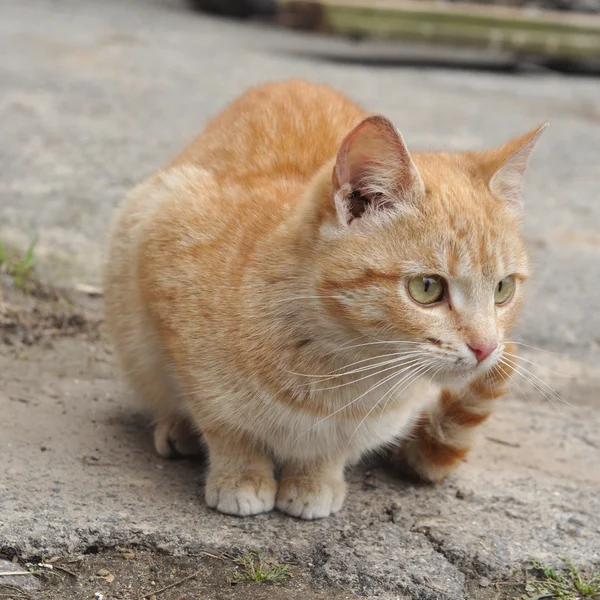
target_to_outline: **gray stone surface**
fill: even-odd
[[[4,559],[0,559],[0,573],[15,573],[15,575],[2,576],[0,579],[0,584],[17,587],[25,591],[32,591],[39,590],[41,586],[40,581],[32,574],[25,574],[27,571],[20,566]]]
[[[476,148],[501,142],[546,120],[552,122],[534,157],[528,183],[525,228],[535,258],[535,274],[518,340],[542,350],[526,350],[527,366],[575,406],[552,406],[540,392],[522,380],[483,433],[473,454],[457,474],[439,488],[413,486],[377,469],[374,488],[359,469],[352,473],[349,500],[339,516],[313,524],[273,514],[244,520],[217,515],[202,506],[202,465],[187,461],[168,463],[153,455],[147,428],[119,382],[105,339],[65,339],[52,347],[0,348],[0,547],[14,547],[25,555],[78,552],[89,546],[141,543],[179,553],[202,548],[254,547],[297,560],[312,571],[316,584],[340,585],[367,596],[387,598],[481,598],[466,590],[481,576],[492,580],[532,557],[552,562],[565,554],[584,566],[600,566],[600,309],[600,227],[600,87],[596,80],[543,73],[515,74],[358,64],[357,59],[374,48],[273,30],[263,25],[228,22],[189,14],[174,0],[26,0],[2,4],[0,23],[0,241],[22,248],[38,232],[43,273],[62,284],[98,283],[108,221],[127,188],[167,160],[213,114],[247,86],[266,80],[297,76],[328,82],[395,120],[412,148]]]

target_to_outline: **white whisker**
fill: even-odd
[[[504,351],[503,355],[526,362],[532,365],[537,367],[548,371],[556,375],[564,377],[573,378],[573,376],[566,374],[557,372],[544,366],[522,357],[516,354]]]
[[[565,400],[554,390],[538,377],[526,369],[514,363],[505,362],[510,359],[500,359],[504,364],[511,368],[522,377],[547,399],[556,410],[558,410],[558,408],[553,401],[552,397],[571,407],[575,408],[574,406]],[[535,382],[533,378],[538,380],[542,385]],[[543,389],[542,384],[547,390],[547,392]]]
[[[513,360],[509,358],[504,358],[511,363],[513,368],[519,367],[521,370],[526,372],[529,376],[534,378],[542,386],[558,400],[571,407],[576,408],[575,406],[571,404],[567,401],[555,390],[553,388],[532,372],[521,365],[519,365]]]
[[[402,382],[406,380],[404,379],[399,382],[400,383],[394,385],[386,394],[390,394],[390,391],[397,396],[412,382],[408,382],[403,389],[398,391],[398,387],[397,386],[402,384]],[[382,415],[384,414],[392,395],[390,395],[386,400],[384,405],[380,413],[380,416],[378,422],[378,426],[377,430],[380,431],[381,421]],[[434,378],[437,373],[441,370],[443,366],[441,366],[432,374],[431,378]],[[425,371],[420,373],[421,375],[434,363],[429,363],[425,365]],[[420,370],[416,370],[413,374],[419,374]]]
[[[513,344],[522,346],[532,350],[534,350],[562,357],[566,357],[568,355],[564,354],[555,352],[544,349],[537,347],[532,346],[519,342],[512,340],[504,342],[507,344]]]
[[[410,373],[392,387],[392,390],[405,381],[408,380],[408,382],[414,382],[416,376],[417,378],[430,366],[427,364],[423,365],[415,372]],[[346,448],[347,449],[354,436],[358,431],[365,421],[373,411],[380,404],[383,399],[387,394],[381,397],[367,413],[360,422],[351,435],[347,443]],[[407,383],[402,390],[406,389]]]
[[[392,366],[381,369],[375,373],[371,373],[367,375],[354,380],[333,386],[322,388],[316,388],[310,391],[321,391],[337,389],[345,386],[352,385],[369,378],[376,376],[394,369],[400,366],[411,366],[421,361],[419,357],[411,358],[411,362],[406,363],[402,362],[409,359],[397,359],[394,361],[387,361],[389,364],[390,362],[394,363]]]
[[[539,392],[548,400],[555,410],[558,410],[557,406],[554,403],[551,398],[548,398],[548,396],[536,386],[535,382],[533,382],[527,377],[526,373],[521,372],[516,365],[508,363],[505,358],[501,358],[500,362],[508,367],[516,374],[522,377],[525,381],[531,385]]]
[[[499,366],[497,363],[493,368],[494,372],[498,368],[498,372],[505,382],[510,385],[512,381],[515,384],[523,396],[527,401],[530,405],[532,404],[530,399],[515,379],[512,380],[508,377],[506,375]]]
[[[361,371],[361,369],[367,370],[390,362],[391,361],[386,361],[354,370],[342,373],[337,373],[340,371],[349,367],[376,359],[394,356],[399,358],[415,356],[422,353],[411,351],[409,352],[398,352],[380,355],[363,359],[335,369],[327,374],[319,375],[321,374],[316,375],[285,370],[287,373],[298,376],[315,378],[316,379],[329,379],[338,377],[342,377],[346,375]]]
[[[399,345],[403,344],[412,345],[417,345],[424,348],[428,346],[422,342],[406,341],[383,340],[381,341],[368,342],[363,344],[347,345],[341,346],[340,349],[346,349],[361,348],[361,347],[385,344]]]
[[[298,441],[301,437],[309,433],[313,429],[321,424],[325,421],[342,411],[347,409],[368,394],[382,385],[383,385],[401,373],[397,372],[387,376],[381,381],[376,383],[372,386],[367,389],[366,391],[350,402],[331,413],[322,419],[318,421],[305,431],[298,436],[294,441],[294,443]]]
[[[322,378],[320,378],[316,381],[298,385],[298,389],[309,389],[314,384],[328,381],[333,379],[337,379],[349,376],[349,375],[358,374],[379,369],[375,372],[358,379],[354,379],[349,382],[326,388],[314,388],[315,390],[326,389],[334,389],[372,377],[392,369],[392,367],[381,369],[387,365],[396,365],[401,366],[404,364],[412,364],[405,361],[412,361],[417,360],[426,355],[425,353],[420,353],[409,356],[402,357],[381,362],[371,366],[365,366],[345,373]]]
[[[386,354],[378,355],[374,357],[371,357],[356,361],[347,365],[343,367],[336,369],[330,373],[330,375],[348,367],[352,366],[380,358],[384,358],[392,356],[397,356],[395,357],[404,356],[410,356],[418,354],[422,354],[420,352],[411,350],[409,351],[395,352]]]

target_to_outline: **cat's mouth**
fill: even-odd
[[[491,357],[479,363],[475,364],[470,363],[466,358],[461,356],[456,358],[453,362],[449,363],[448,368],[443,368],[433,372],[430,377],[433,382],[440,385],[455,386],[462,386],[467,384],[474,379],[482,376],[491,371],[497,364],[497,358]]]

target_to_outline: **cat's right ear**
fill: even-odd
[[[384,116],[376,115],[365,119],[352,130],[343,141],[338,152],[332,178],[332,199],[340,225],[347,226],[357,219],[368,219],[376,216],[379,212],[392,209],[408,202],[414,202],[424,194],[424,185],[401,136],[392,123]]]
[[[523,194],[524,176],[527,164],[534,148],[541,135],[549,123],[544,124],[522,136],[505,144],[501,147],[483,154],[487,158],[486,167],[490,176],[489,189],[495,197],[504,201],[519,213],[522,209],[523,203]]]

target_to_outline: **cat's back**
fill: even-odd
[[[209,122],[203,132],[186,147],[170,166],[194,165],[210,171],[219,179],[223,178],[251,185],[254,177],[284,178],[305,180],[311,177],[325,162],[333,157],[342,139],[366,114],[360,107],[330,87],[301,80],[290,80],[285,82],[269,83],[249,90]]]
[[[328,86],[294,80],[263,85],[246,92],[210,121],[204,130],[175,160],[132,191],[117,216],[112,234],[105,282],[108,325],[123,357],[135,357],[140,348],[148,344],[147,337],[157,328],[180,350],[193,346],[199,338],[198,328],[188,327],[202,315],[206,317],[202,331],[214,341],[232,320],[211,320],[213,313],[236,315],[245,291],[241,287],[250,258],[261,244],[268,244],[272,234],[302,195],[306,184],[326,162],[333,158],[342,139],[365,116],[362,109]],[[155,324],[150,326],[146,316],[151,314]],[[126,365],[126,370],[135,371],[138,367]]]

